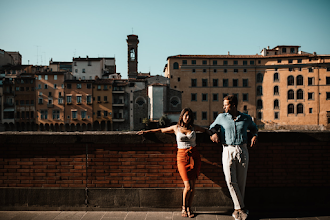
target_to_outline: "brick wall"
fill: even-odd
[[[66,133],[5,132],[0,134],[0,187],[40,187],[91,188],[172,188],[183,187],[183,183],[177,170],[176,161],[176,147],[174,135],[164,134],[150,134],[143,136],[138,136],[133,133],[110,132]],[[330,187],[330,132],[260,132],[258,146],[249,149],[250,161],[247,183],[247,187]],[[207,136],[203,134],[197,134],[198,148],[202,156],[201,176],[197,182],[197,187],[209,187],[213,188],[226,187],[222,170],[221,159],[222,147],[210,142]]]

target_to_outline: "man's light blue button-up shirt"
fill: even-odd
[[[251,133],[255,136],[257,135],[258,129],[256,125],[252,120],[251,116],[248,115],[243,113],[239,112],[239,114],[236,118],[236,120],[233,120],[232,115],[228,113],[223,113],[219,114],[214,122],[210,125],[210,129],[214,128],[218,130],[219,130],[220,127],[220,134],[221,142],[222,144],[233,145],[239,145],[247,143],[247,130],[249,129]]]

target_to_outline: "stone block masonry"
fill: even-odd
[[[183,183],[177,170],[176,159],[176,147],[175,136],[170,134],[150,134],[139,136],[132,132],[79,132],[75,133],[21,132],[2,132],[0,136],[0,194],[4,195],[0,201],[0,206],[12,209],[26,209],[46,207],[53,209],[66,209],[95,207],[100,208],[171,208],[180,206]],[[247,203],[251,206],[265,206],[267,202],[273,206],[284,204],[293,205],[293,203],[303,205],[311,199],[318,204],[329,204],[328,200],[320,195],[329,194],[330,178],[330,132],[260,132],[258,146],[249,149],[250,161],[247,182]],[[202,157],[201,175],[197,181],[196,206],[203,207],[231,207],[231,202],[224,178],[221,161],[222,147],[210,141],[208,136],[199,133],[197,137],[198,143],[197,147]],[[50,195],[58,195],[60,203],[53,201]],[[25,195],[21,201],[12,194]],[[48,199],[38,200],[37,193]],[[271,199],[265,195],[272,195]]]

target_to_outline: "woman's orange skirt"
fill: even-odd
[[[181,177],[183,181],[193,180],[197,179],[200,173],[201,164],[201,160],[200,155],[196,147],[192,147],[188,149],[178,149],[177,156],[177,166]]]

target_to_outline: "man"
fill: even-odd
[[[245,209],[244,200],[246,180],[249,159],[249,155],[247,147],[247,128],[252,132],[253,136],[250,147],[252,147],[256,144],[258,128],[249,115],[242,113],[237,110],[237,106],[238,102],[236,97],[232,95],[224,97],[223,106],[225,112],[218,115],[215,121],[210,125],[210,129],[213,134],[210,138],[212,141],[217,143],[221,142],[223,146],[222,163],[226,181],[228,187],[233,201],[235,210],[233,213],[233,217],[237,220],[246,220],[248,213]],[[220,138],[217,132],[220,128]]]

